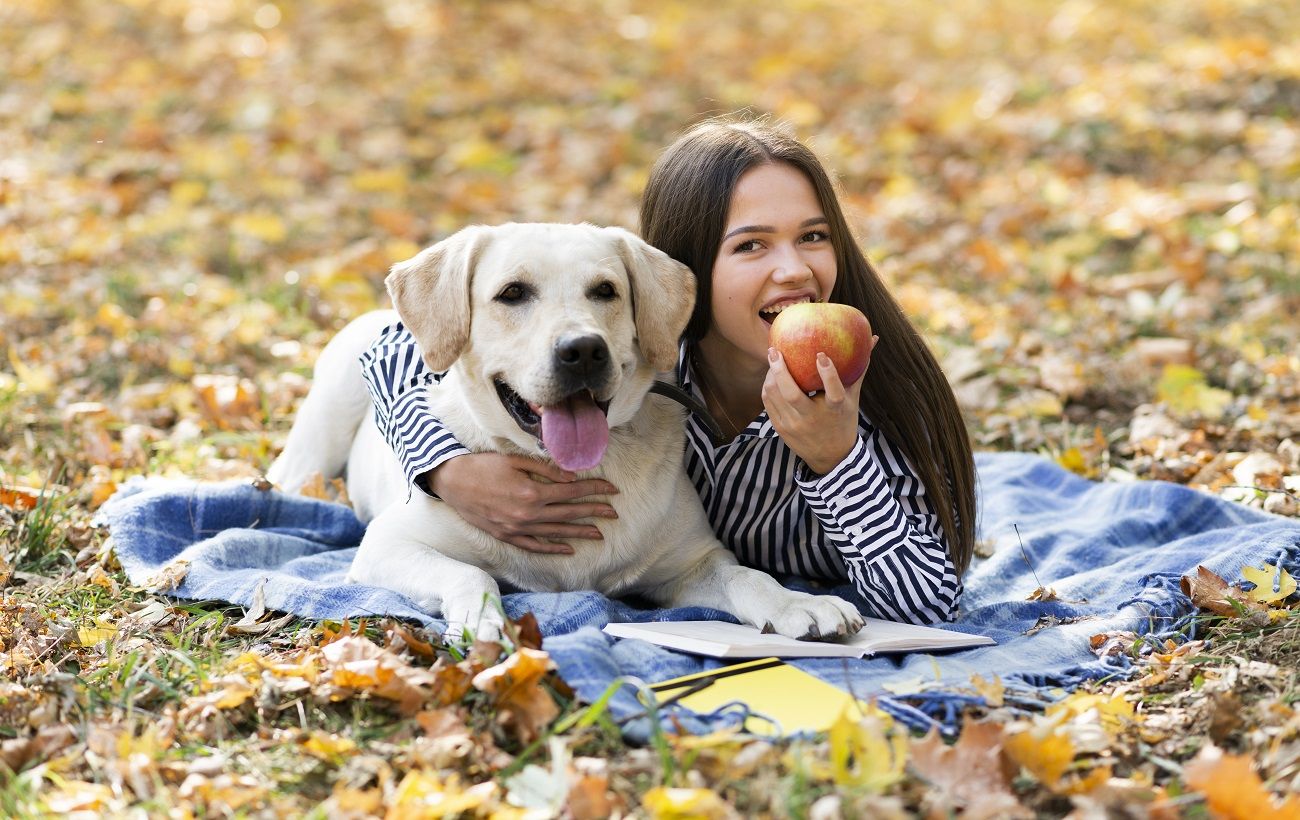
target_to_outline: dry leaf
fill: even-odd
[[[653,820],[729,820],[740,817],[718,794],[709,789],[697,788],[676,788],[656,787],[647,791],[642,798],[642,806]]]
[[[1067,734],[1054,726],[1039,727],[1009,735],[1004,740],[1004,747],[1012,759],[1026,769],[1048,788],[1056,787],[1074,758],[1075,750]]]
[[[949,747],[936,731],[931,731],[924,739],[911,743],[911,767],[933,787],[927,795],[927,804],[945,815],[962,808],[962,817],[1033,817],[1033,812],[1020,805],[1010,787],[1013,774],[1003,757],[1003,730],[999,724],[990,722],[976,723],[967,719],[956,743]]]
[[[501,712],[499,720],[514,727],[523,742],[531,742],[559,713],[559,708],[550,694],[540,683],[553,665],[545,651],[521,648],[502,663],[479,672],[472,680],[473,687],[490,694]]]
[[[1254,614],[1267,618],[1267,611],[1264,605],[1252,599],[1237,587],[1230,587],[1224,579],[1205,567],[1198,564],[1196,576],[1186,575],[1181,578],[1180,585],[1182,592],[1188,596],[1197,607],[1227,617],[1239,617],[1243,610],[1249,615]]]
[[[1217,815],[1230,820],[1293,820],[1300,815],[1300,798],[1289,794],[1284,801],[1267,791],[1248,757],[1227,754],[1217,747],[1211,745],[1202,748],[1198,756],[1184,767],[1184,779],[1188,786],[1204,794],[1208,805]]]

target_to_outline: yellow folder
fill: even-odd
[[[745,729],[751,733],[768,736],[805,732],[825,731],[855,701],[851,694],[776,658],[767,658],[750,661],[660,682],[650,685],[661,704],[678,703],[697,712],[709,713],[726,704],[738,701],[747,705],[752,714],[746,719]]]

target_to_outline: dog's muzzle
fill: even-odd
[[[611,374],[611,361],[608,347],[604,339],[597,335],[586,334],[563,337],[556,342],[553,351],[553,364],[558,383],[565,394],[572,394],[584,389],[599,394],[604,392]]]

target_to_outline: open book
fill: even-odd
[[[716,621],[683,621],[636,623],[611,623],[603,628],[606,633],[616,637],[641,639],[668,648],[695,654],[724,658],[864,657],[878,653],[896,653],[918,651],[935,651],[995,644],[991,637],[867,618],[861,632],[847,638],[829,641],[803,641],[775,634],[765,634],[753,626]]]

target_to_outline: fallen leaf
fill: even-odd
[[[1179,580],[1182,592],[1188,596],[1197,607],[1227,617],[1240,617],[1244,610],[1246,614],[1255,613],[1267,618],[1267,611],[1264,605],[1252,599],[1238,588],[1229,586],[1227,581],[1202,565],[1198,565],[1196,576],[1186,575]]]
[[[931,785],[931,791],[927,793],[926,803],[942,815],[948,815],[961,808],[963,817],[1034,817],[1033,812],[1021,805],[1011,789],[1012,772],[1003,756],[1003,731],[1001,725],[993,722],[976,723],[967,719],[955,744],[947,746],[938,732],[932,730],[924,739],[911,743],[911,768]]]
[[[1205,795],[1207,804],[1216,815],[1231,820],[1293,820],[1300,815],[1300,799],[1290,794],[1282,801],[1267,790],[1247,757],[1228,754],[1216,746],[1210,745],[1201,749],[1197,757],[1184,767],[1184,780],[1188,786]]]
[[[501,663],[479,672],[472,680],[473,687],[492,695],[495,705],[501,710],[499,718],[503,723],[514,727],[522,741],[531,742],[559,713],[559,708],[550,694],[540,683],[553,665],[546,653],[535,649],[521,648]]]
[[[856,709],[847,706],[828,731],[828,738],[832,778],[837,785],[855,787],[877,794],[902,779],[907,759],[908,743],[906,733],[895,730],[891,717],[872,705],[859,717]]]
[[[714,791],[702,788],[676,788],[656,787],[647,791],[642,799],[642,806],[653,820],[729,820],[740,816]]]
[[[1040,782],[1049,788],[1056,786],[1074,758],[1075,750],[1068,736],[1053,726],[1035,728],[1009,735],[1004,741],[1004,747],[1014,761],[1025,768]]]
[[[498,788],[495,782],[490,779],[465,789],[461,788],[459,778],[453,774],[444,780],[436,773],[413,769],[407,773],[395,791],[386,816],[388,820],[416,820],[420,818],[448,817],[476,812],[495,798]]]
[[[1256,586],[1246,594],[1251,600],[1262,603],[1274,603],[1286,599],[1297,590],[1297,581],[1280,566],[1265,563],[1262,568],[1250,566],[1242,568],[1241,572],[1244,579]]]

